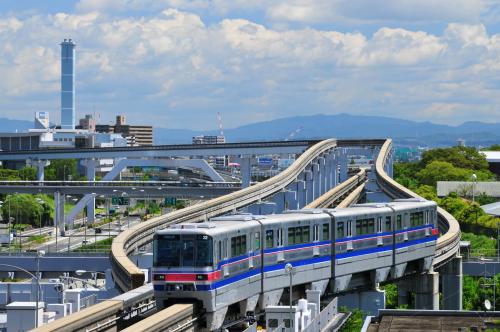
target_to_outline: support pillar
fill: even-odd
[[[348,177],[348,169],[347,150],[344,148],[340,148],[339,151],[339,166],[340,164],[339,173],[339,183],[346,181]]]
[[[87,159],[81,161],[81,164],[85,166],[86,168],[86,176],[88,181],[95,181],[95,169],[99,162],[95,159]],[[95,219],[95,195],[91,195],[93,196],[88,200],[86,207],[87,207],[87,223],[94,223]]]
[[[334,157],[333,159],[334,154],[330,153],[326,156],[326,172],[325,176],[326,180],[326,191],[327,191],[333,188],[333,183],[334,163]]]
[[[377,289],[368,291],[361,291],[338,296],[338,307],[344,306],[348,308],[355,309],[359,309],[371,316],[378,316],[378,310],[385,308],[385,291],[381,290]]]
[[[442,289],[442,302],[444,310],[462,310],[462,287],[463,283],[462,264],[462,256],[457,256],[446,264],[440,268],[441,283]]]
[[[314,193],[313,176],[313,172],[310,170],[306,170],[305,172],[304,170],[304,174],[306,189],[306,205],[314,200]]]
[[[314,200],[321,196],[320,191],[320,172],[319,165],[318,163],[314,163],[312,164],[313,182],[313,200]]]
[[[318,157],[319,175],[319,193],[318,197],[319,197],[324,194],[327,190],[326,185],[326,161],[324,157],[320,157],[319,159]]]
[[[28,160],[27,163],[29,166],[34,167],[37,169],[37,181],[44,181],[44,170],[46,166],[50,165],[50,161],[48,160]]]
[[[282,213],[285,209],[285,192],[277,192],[273,197],[273,201],[276,205],[276,213]]]
[[[57,191],[54,194],[55,211],[54,212],[54,222],[55,232],[57,232],[59,227],[59,233],[62,236],[66,235],[65,234],[64,211],[64,204],[65,202],[64,195]]]
[[[301,180],[300,180],[296,182],[297,194],[297,209],[302,209],[306,204],[307,206],[306,200],[307,202],[306,193],[306,182]]]
[[[430,271],[430,272],[420,275],[414,278],[415,301],[415,309],[439,310],[439,272]]]
[[[242,157],[240,160],[240,170],[242,178],[242,188],[245,188],[250,186],[251,178],[251,158],[249,157]]]

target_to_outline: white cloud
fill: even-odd
[[[59,97],[59,42],[64,38],[73,38],[77,44],[77,107],[80,114],[95,107],[110,118],[117,112],[126,112],[133,121],[155,121],[155,125],[166,127],[210,127],[214,111],[225,111],[226,127],[252,121],[245,112],[258,112],[264,118],[299,114],[305,110],[312,113],[353,112],[403,116],[421,119],[438,113],[442,122],[466,120],[471,109],[489,110],[494,115],[500,115],[497,79],[500,69],[500,35],[490,35],[482,24],[451,24],[440,34],[397,28],[382,27],[369,36],[360,32],[340,32],[335,30],[307,28],[277,30],[248,19],[224,19],[206,24],[199,15],[193,12],[164,7],[153,16],[113,16],[108,9],[124,6],[139,6],[138,1],[110,1],[80,1],[78,13],[33,16],[22,19],[13,17],[0,18],[0,76],[9,78],[0,82],[0,95],[2,114],[16,117],[33,112],[21,101],[31,99],[42,109],[57,110]],[[326,19],[309,6],[312,2],[289,2],[296,8],[288,13],[299,20]],[[178,5],[204,8],[204,1],[182,3],[176,0]],[[230,2],[213,1],[222,10],[234,10]],[[144,117],[145,111],[150,112],[152,117]],[[346,5],[337,0],[335,6]]]

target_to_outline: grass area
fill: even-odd
[[[28,239],[29,242],[32,242],[37,244],[41,244],[49,240],[49,237],[46,235],[33,235],[35,236],[30,236]]]
[[[108,238],[108,239],[101,240],[91,244],[84,245],[81,247],[77,249],[73,250],[73,252],[109,252],[111,249],[111,245],[113,240],[112,238]]]

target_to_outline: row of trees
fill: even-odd
[[[63,159],[61,160],[53,160],[45,169],[45,180],[79,180],[85,178],[78,173],[78,165],[76,159]],[[26,166],[18,170],[0,168],[0,180],[6,180],[10,181],[19,180],[30,180],[32,181],[37,179],[37,171],[35,168]]]
[[[43,226],[51,224],[54,210],[53,207],[53,199],[45,195],[17,194],[12,195],[6,195],[3,200],[3,204],[1,210],[3,220],[8,221],[10,217],[14,224],[20,224],[31,225],[37,228],[40,224]]]

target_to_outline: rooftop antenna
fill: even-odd
[[[221,113],[219,112],[217,112],[218,127],[219,127],[220,136],[224,136],[223,129]]]

